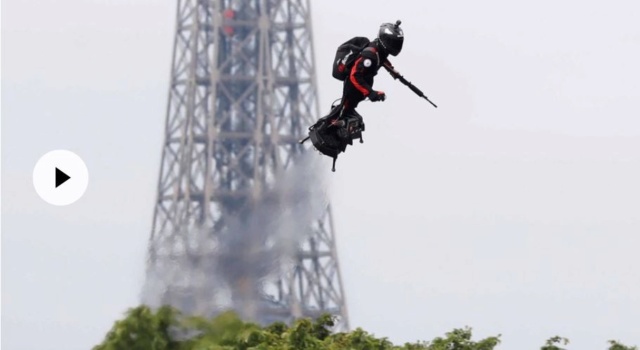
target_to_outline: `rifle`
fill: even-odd
[[[420,97],[424,98],[436,108],[438,107],[424,95],[424,93],[410,82],[405,79],[399,72],[394,69],[388,61],[384,63],[384,66],[394,79],[399,79],[402,83],[408,87],[415,93]]]

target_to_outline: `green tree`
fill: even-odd
[[[168,307],[161,308],[155,313],[149,308],[145,306],[129,309],[127,313],[127,317],[122,320],[116,321],[113,327],[107,334],[103,343],[93,348],[95,350],[118,350],[122,349],[133,350],[175,350],[179,349],[179,344],[171,339],[169,333],[169,329],[174,323],[176,311]]]
[[[555,344],[560,344],[565,345],[569,344],[569,339],[558,336],[555,336],[548,339],[543,347],[541,347],[541,350],[567,350],[565,349],[560,347]]]
[[[635,346],[630,347],[622,344],[617,341],[613,340],[609,340],[609,342],[610,346],[609,346],[608,350],[637,350],[639,349]]]
[[[455,329],[451,332],[446,333],[446,337],[444,338],[439,337],[434,339],[431,343],[429,343],[426,349],[431,350],[493,350],[500,342],[500,335],[491,337],[475,342],[471,340],[472,336],[472,328],[466,327],[463,329]]]
[[[472,329],[468,327],[454,330],[429,342],[423,341],[396,346],[386,338],[378,338],[362,329],[358,328],[350,332],[332,332],[336,319],[330,315],[323,315],[314,320],[300,319],[289,325],[279,322],[263,327],[253,323],[243,321],[233,312],[223,313],[212,319],[186,316],[169,307],[158,308],[155,312],[145,305],[127,311],[124,318],[115,322],[101,344],[95,346],[92,350],[494,350],[500,343],[500,335],[472,341]],[[567,350],[561,347],[569,343],[568,339],[556,336],[547,340],[540,350]],[[608,350],[638,350],[638,347],[629,347],[611,339]]]
[[[235,349],[244,350],[256,345],[256,339],[260,340],[260,337],[256,338],[256,333],[261,333],[261,328],[257,325],[252,323],[244,322],[233,312],[225,312],[210,320],[202,317],[190,317],[180,320],[184,334],[190,332],[192,335],[189,339],[184,341],[185,345],[185,349],[191,350],[192,349],[204,350],[215,349]]]

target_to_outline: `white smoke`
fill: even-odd
[[[311,224],[322,217],[327,205],[327,184],[323,178],[328,168],[321,166],[321,157],[311,152],[304,152],[286,169],[275,174],[275,180],[252,203],[236,213],[225,213],[224,227],[213,234],[210,230],[191,230],[184,235],[189,243],[185,250],[176,251],[176,242],[165,242],[156,251],[165,251],[170,254],[147,275],[147,283],[143,291],[143,303],[150,305],[170,304],[188,313],[211,315],[226,309],[233,309],[246,319],[257,321],[261,318],[258,309],[264,299],[264,285],[290,272],[301,244],[311,234]],[[183,291],[180,295],[168,293],[173,287]]]

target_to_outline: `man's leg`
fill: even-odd
[[[344,114],[349,112],[355,110],[359,103],[365,99],[365,98],[359,90],[355,88],[351,82],[347,80],[344,85],[343,92],[342,105],[343,103],[342,113]]]

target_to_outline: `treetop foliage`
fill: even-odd
[[[315,320],[299,319],[291,325],[279,322],[263,327],[257,324],[243,321],[233,312],[226,312],[212,319],[183,315],[168,306],[153,310],[145,305],[128,310],[124,319],[116,321],[112,328],[106,335],[102,343],[95,346],[92,350],[495,350],[500,343],[500,335],[490,337],[476,341],[472,340],[472,329],[468,327],[453,330],[428,342],[422,341],[400,345],[394,345],[386,338],[378,338],[359,328],[349,332],[332,333],[336,319],[326,313]],[[568,339],[556,336],[547,340],[540,350],[567,350],[562,347],[569,343]],[[608,350],[638,350],[638,347],[630,347],[610,339]]]

